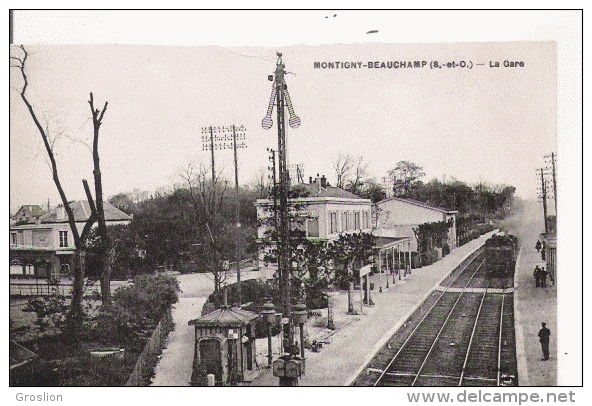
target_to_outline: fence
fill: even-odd
[[[59,294],[70,295],[72,286],[73,285],[65,283],[53,284],[49,284],[44,281],[36,283],[10,283],[10,296],[46,296],[51,295],[54,291],[55,288]]]
[[[172,318],[171,307],[169,308],[156,327],[156,328],[138,359],[131,375],[125,385],[126,386],[145,386],[145,382],[144,378],[154,366],[151,361],[163,348],[167,337],[170,330]]]
[[[53,294],[55,288],[58,293],[68,297],[71,297],[72,283],[70,282],[62,282],[55,284],[50,284],[44,279],[39,279],[34,282],[11,281],[9,284],[10,290],[10,296],[20,296],[24,297],[31,296],[48,296]],[[93,295],[95,292],[100,294],[100,286],[98,282],[91,285],[85,283],[84,292],[85,296]],[[113,281],[111,285],[112,290],[127,284],[127,282]]]

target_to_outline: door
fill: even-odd
[[[200,341],[199,345],[200,357],[201,362],[205,369],[207,374],[214,374],[217,382],[222,382],[222,370],[221,353],[220,344],[219,340],[215,339],[205,339]]]
[[[253,370],[253,352],[252,343],[250,339],[249,341],[245,342],[244,345],[244,350],[247,356],[246,363],[247,370]]]

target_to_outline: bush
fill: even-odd
[[[445,242],[442,245],[442,255],[445,256],[449,254],[450,254],[451,250],[449,244]]]
[[[197,362],[197,358],[194,358],[192,374],[190,381],[191,386],[207,386],[207,371],[205,367],[202,363]]]
[[[142,275],[134,278],[133,285],[118,288],[113,295],[113,303],[109,306],[101,306],[99,313],[86,324],[87,339],[98,342],[103,345],[122,346],[133,352],[141,352],[146,342],[150,337],[154,328],[172,305],[178,301],[179,284],[174,276],[159,275],[155,276]]]
[[[163,275],[160,274],[155,276],[149,275],[141,275],[134,278],[132,285],[118,288],[113,295],[113,301],[128,311],[135,315],[149,318],[157,323],[168,309],[171,306],[178,301],[178,294],[180,290],[177,279],[173,276]]]
[[[48,296],[30,298],[22,311],[35,313],[37,317],[35,323],[40,333],[43,333],[50,329],[54,328],[62,332],[66,326],[66,323],[68,308],[64,294],[59,293],[56,286],[54,286],[52,293]]]
[[[84,356],[71,357],[53,362],[53,366],[58,370],[60,386],[123,386],[127,381],[134,368],[134,362],[135,358],[125,357],[121,360],[110,357],[100,358],[94,358],[89,355]]]
[[[438,260],[438,254],[437,250],[434,249],[427,252],[421,254],[422,262],[423,266],[431,265],[432,264]]]
[[[414,251],[412,252],[411,253],[411,267],[414,268],[419,268],[426,264],[421,264],[420,261],[420,256],[418,252]]]

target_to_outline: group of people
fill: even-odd
[[[543,356],[542,361],[546,361],[549,360],[549,346],[551,331],[546,327],[546,323],[542,322],[542,327],[538,333],[539,341],[541,345]],[[537,265],[535,268],[533,275],[535,279],[535,287],[541,287],[545,288],[547,283],[547,277],[550,273],[543,267],[541,268]],[[535,246],[536,251],[541,253],[542,260],[545,260],[545,244],[538,239]]]
[[[540,268],[537,264],[536,266],[533,273],[533,274],[535,281],[535,287],[539,287],[546,288],[547,286],[547,277],[549,274],[549,272],[545,270],[545,267]]]

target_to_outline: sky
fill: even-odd
[[[369,173],[379,179],[400,160],[411,161],[423,167],[428,181],[433,178],[516,186],[518,196],[536,199],[538,183],[535,170],[545,164],[544,155],[557,151],[557,50],[555,41],[465,43],[383,43],[390,38],[397,38],[421,16],[421,24],[433,24],[436,12],[365,13],[342,11],[313,11],[288,14],[281,12],[260,12],[256,17],[268,23],[259,34],[268,36],[264,46],[237,46],[235,41],[249,45],[258,41],[253,33],[228,41],[219,41],[217,34],[227,25],[238,34],[254,12],[207,12],[211,45],[181,45],[28,44],[29,99],[52,134],[59,134],[55,146],[60,175],[69,200],[84,198],[81,178],[92,180],[92,160],[89,148],[93,131],[88,101],[91,91],[98,106],[109,101],[100,134],[101,167],[105,196],[137,190],[152,192],[182,183],[181,173],[188,163],[202,161],[209,166],[209,153],[202,150],[202,127],[244,125],[247,148],[239,151],[239,182],[244,185],[252,181],[257,171],[268,168],[267,148],[277,149],[277,129],[264,130],[260,125],[269,103],[271,84],[266,77],[275,70],[276,51],[282,51],[287,73],[286,80],[296,114],[301,117],[301,128],[287,130],[289,162],[303,164],[305,178],[322,174],[335,181],[331,163],[338,153],[361,155],[369,162]],[[10,212],[25,204],[59,204],[41,139],[16,89],[22,85],[18,70],[10,69]],[[336,62],[403,61],[427,61],[426,68],[372,69],[314,69],[314,62]],[[323,40],[309,45],[291,45],[289,39],[277,39],[271,22],[279,20],[289,25],[305,26]],[[232,181],[232,150],[216,152],[216,170],[223,170]],[[485,64],[471,68],[429,69],[430,61]],[[132,16],[131,12],[120,12],[107,24],[107,32]],[[147,12],[133,12],[140,25],[150,25],[153,14]],[[504,68],[503,60],[524,61],[524,68]],[[82,13],[76,24],[90,25],[95,15]],[[466,19],[467,28],[486,30],[474,18]],[[49,20],[63,25],[68,12]],[[20,18],[33,27],[31,12]],[[205,30],[197,22],[186,30]],[[489,68],[490,61],[500,63],[501,68]],[[520,18],[519,14],[504,17],[506,21]],[[545,23],[551,16],[537,14]],[[184,19],[171,11],[170,17]],[[18,11],[14,26],[19,27]],[[366,34],[372,28],[379,33]]]

